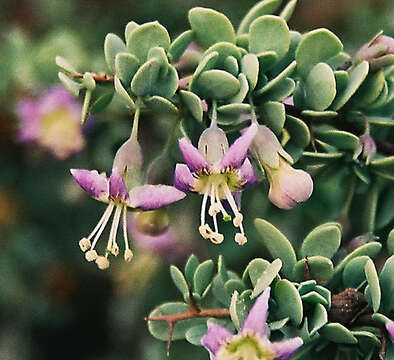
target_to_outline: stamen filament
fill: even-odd
[[[205,225],[205,215],[207,202],[208,196],[208,190],[206,190],[203,197],[201,209],[201,226]]]
[[[102,216],[97,224],[93,230],[87,238],[89,241],[94,236],[99,229],[107,215],[110,209],[110,205],[108,205]]]
[[[116,241],[116,237],[122,209],[122,206],[118,205],[116,207],[115,213],[111,227],[109,238],[107,246],[107,250],[106,257],[108,256],[108,252],[110,252],[114,249],[115,250],[117,246]]]
[[[224,220],[227,221],[229,219],[231,219],[231,217],[227,212],[221,202],[219,195],[219,191],[217,189],[216,194],[216,200],[219,205],[220,209],[221,213],[222,212]]]
[[[97,242],[105,228],[107,224],[112,213],[114,207],[114,203],[111,202],[108,206],[106,211],[104,212],[106,213],[108,211],[102,223],[100,228],[94,238],[91,248],[92,251],[97,243]]]
[[[125,250],[129,249],[128,235],[127,232],[127,207],[128,206],[124,205],[123,210],[123,234],[125,245]]]

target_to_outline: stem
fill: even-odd
[[[379,193],[379,187],[380,189],[379,183],[375,180],[370,190],[367,195],[366,203],[365,207],[364,220],[365,232],[374,233],[377,206]]]
[[[185,312],[171,315],[161,315],[150,317],[145,318],[146,321],[165,321],[170,323],[185,320],[196,318],[207,318],[211,317],[218,318],[225,318],[230,316],[229,309],[225,308],[219,308],[217,309],[191,309]]]
[[[81,122],[83,125],[86,120],[90,103],[92,92],[92,90],[86,90],[85,96],[82,109],[81,116]]]
[[[166,143],[163,150],[163,154],[167,154],[169,151],[173,142],[175,133],[178,125],[179,119],[180,121],[180,116],[173,117],[170,129],[168,139],[167,137]]]
[[[254,106],[253,99],[251,94],[249,94],[248,99],[249,99],[249,103],[251,106],[251,123],[254,124],[258,125],[257,117],[256,114]]]
[[[353,175],[351,181],[349,190],[342,210],[340,215],[340,219],[343,220],[347,220],[348,218],[348,213],[349,213],[352,202],[355,192],[357,182],[357,178],[356,175]]]
[[[137,141],[138,135],[138,128],[140,115],[141,101],[140,97],[138,97],[136,102],[136,106],[134,116],[132,130],[130,138]]]

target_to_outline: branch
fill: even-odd
[[[93,74],[93,78],[96,82],[103,83],[113,83],[114,81],[114,77],[110,75],[105,73],[100,73],[102,74]],[[83,74],[81,73],[73,73],[75,74],[71,74],[70,76],[75,79],[81,79],[83,78]]]

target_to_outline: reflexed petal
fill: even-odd
[[[233,334],[228,330],[222,326],[218,324],[210,324],[207,332],[205,336],[201,340],[201,342],[205,348],[207,348],[211,354],[215,355],[223,343],[233,337]]]
[[[267,328],[267,324],[266,322],[268,314],[268,303],[270,295],[270,286],[264,290],[264,291],[257,299],[255,303],[251,309],[242,327],[242,331],[247,330],[251,330],[260,335],[263,336],[266,334]]]
[[[256,134],[258,129],[257,125],[253,124],[233,143],[225,154],[220,162],[220,168],[224,169],[228,167],[239,168],[244,161],[246,157],[249,148]]]
[[[254,184],[257,180],[255,173],[249,159],[245,159],[244,163],[243,164],[240,168],[240,173],[243,183],[244,183],[243,188],[245,188],[250,186]]]
[[[209,169],[210,165],[201,152],[195,147],[192,144],[187,138],[183,138],[179,140],[179,147],[182,153],[184,159],[187,165],[192,172],[206,168]]]
[[[109,184],[108,180],[105,174],[100,174],[95,170],[92,171],[83,169],[71,169],[70,171],[72,175],[76,181],[81,187],[84,190],[91,196],[101,201],[108,201],[109,191],[108,193]]]
[[[303,340],[299,337],[289,339],[278,342],[275,342],[271,343],[272,347],[274,350],[276,354],[276,358],[274,359],[284,360],[289,358],[297,349],[303,345]]]
[[[187,165],[183,164],[177,164],[175,169],[174,178],[174,186],[178,189],[182,191],[190,191],[193,186],[195,179],[189,169]]]
[[[129,199],[127,203],[130,207],[137,208],[141,210],[146,211],[155,209],[166,206],[182,199],[186,196],[186,194],[172,186],[162,185],[145,185],[143,186],[138,186],[132,189],[129,193]]]
[[[392,320],[388,321],[387,321],[385,325],[388,332],[390,336],[393,343],[394,343],[394,321],[390,321]]]
[[[112,198],[117,199],[126,199],[128,195],[127,188],[120,172],[116,169],[114,169],[110,177],[109,182],[109,193]]]

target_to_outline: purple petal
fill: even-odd
[[[182,191],[191,191],[191,189],[195,181],[195,179],[189,169],[187,165],[183,164],[177,164],[175,169],[174,178],[174,186],[178,189]]]
[[[209,325],[208,330],[205,336],[201,340],[202,345],[209,350],[210,354],[215,355],[223,343],[231,338],[233,335],[229,330],[218,324],[214,323]]]
[[[283,360],[288,359],[297,349],[303,345],[303,340],[299,337],[289,339],[271,343],[273,349],[276,354],[276,358],[274,359]]]
[[[31,142],[36,141],[39,135],[40,129],[39,114],[38,107],[38,103],[31,99],[24,99],[19,102],[16,106],[16,113],[19,118],[19,126],[17,136],[18,141],[25,142]]]
[[[179,147],[186,163],[189,168],[192,172],[206,168],[210,168],[210,165],[201,152],[195,147],[192,144],[186,137],[179,140]]]
[[[105,174],[100,174],[95,170],[92,171],[83,169],[71,169],[70,171],[72,175],[76,181],[81,187],[84,190],[92,197],[97,199],[101,201],[107,201],[109,194],[108,190],[109,186],[109,182]]]
[[[240,168],[240,174],[244,184],[242,188],[246,188],[254,184],[257,180],[257,178],[254,171],[249,159],[245,159],[244,163],[243,164]]]
[[[80,110],[80,106],[77,102],[72,96],[63,86],[60,85],[53,87],[43,94],[43,95],[40,99],[40,111],[44,114],[49,112],[54,111],[60,107],[67,107],[77,105]]]
[[[394,321],[390,321],[392,320],[388,321],[387,321],[385,325],[388,332],[391,338],[391,340],[394,344]]]
[[[128,192],[123,178],[120,172],[115,168],[112,172],[112,173],[109,180],[109,195],[114,199],[120,199],[125,200],[128,196]]]
[[[246,157],[249,148],[252,143],[255,136],[257,132],[258,128],[256,124],[252,124],[237,140],[233,143],[225,154],[220,162],[220,168],[226,168],[228,167],[239,168],[244,161]]]
[[[132,189],[129,193],[129,198],[128,203],[130,207],[141,209],[139,210],[147,211],[163,207],[173,203],[182,199],[186,196],[186,194],[172,186],[162,185],[145,185],[143,186],[138,186]]]
[[[270,295],[270,286],[264,290],[264,291],[257,299],[250,311],[242,326],[242,331],[247,330],[251,330],[260,335],[263,336],[266,334],[267,328],[267,324],[266,322],[268,314],[268,303]]]

